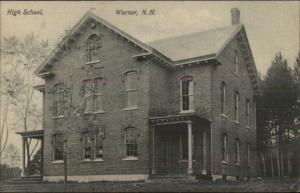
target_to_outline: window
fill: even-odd
[[[128,108],[137,107],[137,95],[138,87],[137,72],[135,71],[130,71],[125,74],[125,89],[126,107]]]
[[[181,78],[180,82],[181,92],[180,91],[181,99],[181,111],[186,111],[193,110],[193,104],[194,100],[193,91],[193,78],[190,76],[186,77]]]
[[[250,166],[250,155],[251,157],[250,152],[250,145],[248,142],[246,147],[247,157],[247,166]]]
[[[203,160],[202,165],[203,163],[202,169],[205,170],[206,170],[206,166],[207,160],[206,162],[207,156],[207,149],[206,151],[207,145],[207,135],[205,131],[204,131],[202,135],[203,138],[202,141],[203,139],[202,144],[202,158]]]
[[[235,148],[236,162],[238,165],[240,162],[240,140],[238,139],[236,139],[235,144]]]
[[[95,156],[94,154],[95,159],[103,159],[103,142],[104,136],[103,131],[101,132],[96,133],[95,148]]]
[[[83,133],[83,159],[86,160],[95,160],[99,159],[102,160],[103,158],[103,143],[104,135],[102,130],[98,131],[100,132],[87,132]]]
[[[226,86],[225,82],[222,82],[221,85],[221,114],[225,114],[225,104],[226,100],[225,102],[226,98]]]
[[[62,160],[64,159],[64,142],[63,135],[62,133],[58,133],[53,135],[53,161]]]
[[[102,108],[103,102],[103,90],[102,85],[103,87],[102,78],[96,78],[94,81],[94,91],[95,97],[94,95],[95,103],[95,110],[96,112],[100,112],[104,109]]]
[[[86,159],[92,159],[92,146],[93,136],[89,133],[84,133],[83,136],[83,158]]]
[[[94,92],[93,88],[93,84],[92,80],[88,79],[89,80],[85,80],[83,81],[84,93],[85,110],[86,114],[88,112],[93,112],[94,110],[94,95],[93,97]]]
[[[65,88],[63,83],[59,83],[55,85],[54,86],[53,94],[54,96],[53,113],[53,116],[56,117],[60,116],[64,116],[64,106],[65,102],[64,100],[65,92]]]
[[[93,61],[97,59],[97,53],[99,49],[100,47],[101,49],[101,39],[98,35],[94,34],[92,34],[87,40],[87,62]]]
[[[238,75],[239,71],[239,55],[237,50],[235,50],[234,55],[234,59],[235,71]]]
[[[234,96],[234,115],[235,121],[237,121],[238,123],[239,119],[239,94],[236,90]]]
[[[125,157],[136,157],[138,156],[137,147],[137,129],[132,127],[128,127],[130,128],[126,128],[124,132],[125,152]]]
[[[227,136],[228,135],[224,134],[222,136],[222,160],[226,162],[228,161],[227,146]]]
[[[247,126],[250,126],[250,101],[248,98],[246,101],[246,118]]]

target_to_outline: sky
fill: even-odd
[[[151,2],[119,2],[115,1],[95,2],[60,2],[56,1],[52,2],[48,1],[44,2],[18,2],[0,1],[1,21],[1,37],[16,36],[21,38],[26,34],[33,32],[37,34],[42,39],[48,39],[51,45],[54,45],[57,40],[81,18],[87,10],[91,10],[107,21],[135,37],[143,42],[147,42],[159,39],[181,35],[231,25],[230,9],[236,7],[240,9],[241,15],[241,22],[245,26],[257,69],[260,73],[264,75],[271,64],[271,62],[276,53],[280,51],[287,59],[290,66],[294,64],[297,53],[300,48],[299,40],[300,32],[299,19],[300,15],[300,1],[250,1],[228,1],[216,1],[212,2],[204,1],[190,1],[161,2],[157,1]],[[156,14],[152,16],[123,16],[115,14],[117,9],[130,10],[136,10],[139,12],[144,9],[154,9]],[[9,9],[24,11],[24,9],[31,10],[42,10],[43,15],[23,15],[13,16],[8,14]],[[12,133],[8,142],[15,143],[20,147],[20,137]]]

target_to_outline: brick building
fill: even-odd
[[[43,130],[19,133],[23,136],[23,150],[26,145],[25,141],[30,138],[41,139],[41,174],[46,181],[63,180],[65,173],[65,164],[69,180],[84,181],[111,180],[121,181],[126,180],[144,180],[154,175],[207,177],[218,178],[222,177],[233,178],[255,177],[257,173],[256,136],[256,110],[255,97],[259,92],[257,72],[244,26],[239,22],[240,12],[235,8],[231,9],[232,25],[206,31],[145,43],[138,40],[99,17],[95,13],[89,12],[73,27],[59,45],[36,71],[37,75],[45,80],[45,84],[35,88],[43,92]],[[23,155],[23,168],[27,163]]]

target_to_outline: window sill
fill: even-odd
[[[228,165],[228,161],[222,160],[221,163],[224,164]]]
[[[246,129],[250,129],[250,126],[246,125],[245,127]]]
[[[184,110],[186,111],[181,111],[178,113],[182,114],[191,113],[195,113],[195,110]]]
[[[137,107],[128,107],[121,110],[127,111],[130,110],[135,110],[139,108]]]
[[[63,164],[65,162],[62,160],[56,160],[52,161],[52,164]]]
[[[89,112],[84,112],[84,116],[85,115],[98,114],[105,113],[105,111],[99,111],[91,112],[93,111]]]
[[[89,159],[85,159],[80,161],[82,163],[89,163],[100,162],[104,162],[104,160],[102,159],[97,159],[93,160]]]
[[[238,125],[240,124],[240,122],[235,120],[234,123]]]
[[[222,119],[228,119],[227,115],[221,113],[220,116]]]
[[[240,167],[242,165],[238,162],[234,164],[236,165],[234,166]]]
[[[85,63],[87,65],[91,65],[96,63],[100,63],[100,60],[96,60],[92,61]]]
[[[138,157],[126,157],[121,160],[128,161],[132,161],[139,160]]]
[[[178,162],[188,162],[188,160],[186,159],[182,160],[178,160]],[[191,160],[194,162],[195,162],[195,160]]]
[[[56,119],[61,119],[66,117],[64,115],[60,115],[58,116],[54,116],[51,118]]]
[[[235,74],[239,79],[240,77],[240,76],[237,72],[233,72],[233,74]]]

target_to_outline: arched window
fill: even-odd
[[[250,126],[250,100],[248,99],[246,99],[246,118],[247,126]]]
[[[137,107],[137,103],[138,89],[138,79],[137,72],[135,71],[125,72],[125,98],[126,108],[130,108]]]
[[[237,50],[235,50],[234,55],[234,59],[235,71],[238,75],[239,71],[239,54]]]
[[[238,123],[239,119],[239,95],[238,91],[235,91],[234,98],[234,115],[235,121],[237,121]]]
[[[89,36],[87,40],[87,62],[93,61],[97,59],[97,52],[101,46],[101,39],[98,35],[94,34],[93,34]]]
[[[191,76],[185,76],[180,79],[180,93],[181,111],[188,111],[193,110],[194,106],[194,101],[193,84],[193,77]]]
[[[137,138],[138,140],[138,133],[136,128],[132,127],[129,127],[124,130],[124,157],[127,158],[133,157],[137,157],[138,155],[137,148],[138,150]]]
[[[225,110],[226,96],[226,86],[225,82],[222,82],[221,85],[221,114],[225,114]]]
[[[60,116],[64,116],[65,109],[64,108],[65,100],[64,102],[65,94],[65,88],[63,83],[57,83],[59,84],[55,84],[53,90],[53,99],[54,97],[53,104],[53,116],[56,117]]]
[[[241,140],[237,139],[235,141],[235,151],[236,159],[236,163],[240,163],[240,141]]]
[[[227,134],[224,133],[222,136],[222,161],[226,161],[227,162],[228,161],[227,146]]]

